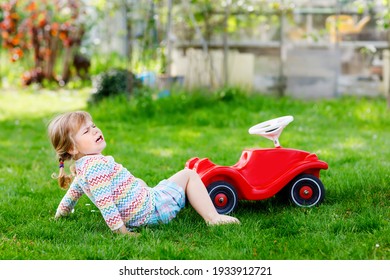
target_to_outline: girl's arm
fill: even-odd
[[[61,201],[58,207],[55,215],[55,219],[57,219],[61,217],[62,216],[66,216],[71,213],[71,212],[79,199],[83,194],[84,193],[80,187],[73,181],[62,200]]]

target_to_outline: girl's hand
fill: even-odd
[[[58,210],[57,210],[54,218],[56,219],[54,220],[57,220],[62,217],[65,217],[73,213],[74,213],[75,210],[73,209],[69,212],[71,213],[66,212],[62,212]]]
[[[128,231],[126,227],[123,225],[122,227],[114,231],[115,233],[124,234],[136,237],[140,235],[139,233]]]
[[[62,217],[61,213],[57,211],[54,218],[56,219],[54,220],[58,220],[61,216]]]

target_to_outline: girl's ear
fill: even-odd
[[[77,147],[74,147],[69,150],[68,151],[69,154],[73,156],[77,155],[79,152],[76,148]]]

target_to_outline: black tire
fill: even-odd
[[[212,183],[207,186],[207,190],[212,201],[216,209],[219,214],[228,214],[234,211],[238,204],[238,197],[236,192],[233,186],[227,182],[221,181],[217,181]]]
[[[313,175],[309,174],[302,174],[293,179],[289,185],[288,193],[290,201],[297,206],[302,207],[311,207],[319,205],[324,199],[325,195],[325,189],[320,179]]]

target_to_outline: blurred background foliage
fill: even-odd
[[[192,44],[199,41],[206,53],[212,42],[223,42],[227,48],[226,37],[236,40],[249,35],[258,36],[260,24],[280,30],[282,14],[289,21],[294,22],[293,13],[298,7],[302,8],[304,0],[242,0],[238,1],[224,0],[84,0],[2,0],[0,16],[1,46],[0,86],[5,83],[13,85],[17,84],[28,85],[36,84],[46,87],[66,87],[75,88],[91,85],[91,78],[114,68],[129,70],[133,75],[152,70],[159,75],[170,75],[171,52],[173,43]],[[388,29],[390,20],[389,9],[389,0],[370,1],[356,0],[334,0],[334,8],[352,10],[356,13],[369,13],[380,4],[382,8],[374,17],[379,28]],[[125,38],[125,43],[115,41],[113,35],[119,35]],[[113,34],[112,25],[117,29]]]

